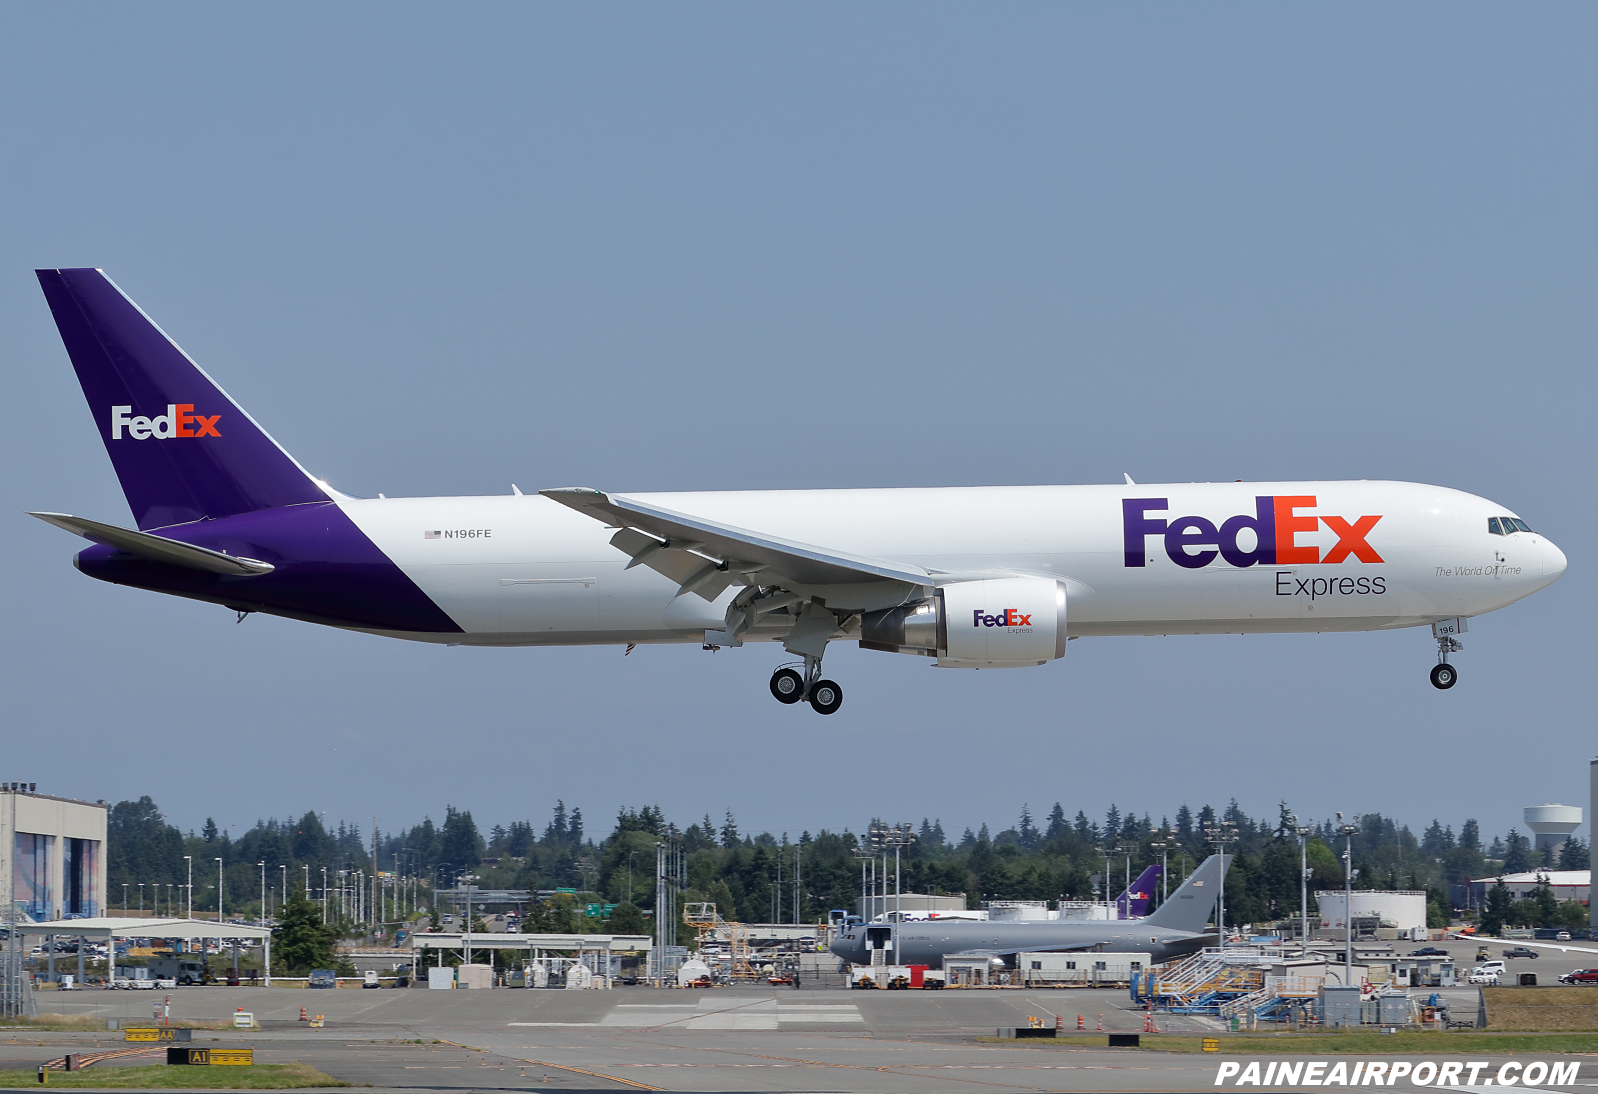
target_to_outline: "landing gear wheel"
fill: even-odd
[[[1457,681],[1457,671],[1453,665],[1445,663],[1440,663],[1433,668],[1430,673],[1430,680],[1433,686],[1440,690],[1446,690],[1454,686]]]
[[[804,682],[800,674],[792,669],[784,668],[774,673],[770,682],[771,693],[780,703],[791,704],[799,702],[804,696]]]
[[[841,688],[835,682],[823,679],[815,682],[810,689],[809,702],[816,712],[823,715],[829,715],[836,712],[842,706],[843,696]]]

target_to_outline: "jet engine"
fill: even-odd
[[[1053,578],[1016,577],[955,582],[940,587],[933,597],[894,608],[863,614],[859,641],[862,648],[935,657],[945,667],[1018,667],[1039,665],[1064,655],[1067,639],[1067,599],[1065,582]]]

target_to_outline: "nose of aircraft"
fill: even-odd
[[[1544,564],[1544,576],[1550,583],[1560,577],[1565,571],[1567,564],[1567,559],[1564,552],[1544,536],[1543,545],[1545,557]]]

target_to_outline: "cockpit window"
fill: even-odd
[[[1518,518],[1513,518],[1513,523],[1516,529],[1520,531],[1531,533],[1532,531],[1526,523],[1526,522]]]
[[[1488,518],[1488,530],[1490,534],[1501,535],[1506,535],[1521,531],[1531,533],[1532,529],[1522,519],[1506,516]]]
[[[1490,534],[1498,535],[1502,535],[1503,533],[1500,527],[1500,522],[1498,517],[1492,517],[1488,519],[1488,530]]]

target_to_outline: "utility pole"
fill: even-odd
[[[1299,839],[1301,850],[1300,874],[1301,878],[1301,956],[1308,956],[1308,931],[1307,886],[1310,874],[1307,864],[1307,840],[1313,829],[1313,825],[1300,825],[1295,814],[1289,818]]]
[[[1220,947],[1224,950],[1227,939],[1224,923],[1224,889],[1228,863],[1224,859],[1226,844],[1238,841],[1235,822],[1223,820],[1205,828],[1204,832],[1207,842],[1215,844],[1217,855],[1223,856],[1220,873],[1220,881],[1217,893],[1217,924]]]
[[[1342,856],[1345,876],[1345,985],[1352,982],[1352,881],[1355,873],[1352,868],[1351,857],[1352,836],[1360,831],[1357,823],[1343,823],[1343,814],[1338,811],[1337,816],[1339,823],[1338,833],[1345,837],[1345,850]],[[1357,813],[1353,819],[1357,822],[1358,818]]]
[[[192,897],[193,893],[192,870],[192,856],[186,855],[184,856],[187,866],[187,875],[188,879],[187,888],[187,918],[192,920],[193,916]]]

